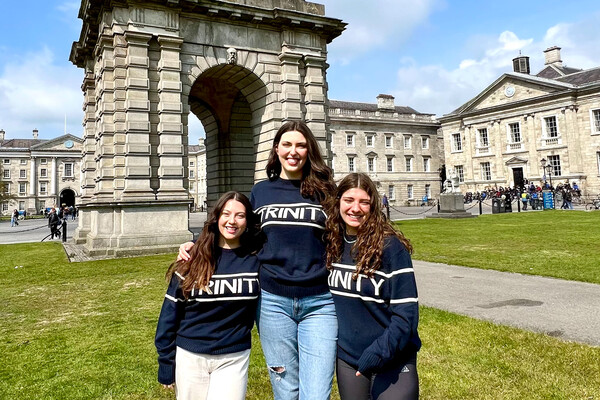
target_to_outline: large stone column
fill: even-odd
[[[31,161],[30,170],[30,186],[29,195],[31,196],[35,196],[37,191],[36,169],[36,158],[32,157],[30,163]],[[37,208],[37,205],[34,205],[34,208]],[[35,198],[34,200],[33,198],[34,202],[35,204]]]

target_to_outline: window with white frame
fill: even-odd
[[[411,149],[412,147],[412,137],[410,136],[404,136],[404,149]]]
[[[481,164],[481,168],[482,180],[489,181],[492,179],[491,174],[491,167],[490,162],[484,162],[482,163]]]
[[[194,191],[194,181],[190,181],[189,184],[189,191]]]
[[[520,123],[516,122],[518,123],[512,123],[508,124],[509,135],[509,139],[510,143],[520,143],[521,141]]]
[[[348,168],[349,172],[356,172],[355,167],[355,157],[353,156],[348,156]]]
[[[544,117],[544,128],[545,137],[550,138],[557,138],[559,135],[557,124],[557,121],[555,116]]]
[[[189,172],[189,178],[192,179],[194,178],[194,170],[190,169]]]
[[[431,186],[430,184],[426,184],[425,187],[425,194],[429,200],[431,197]]]
[[[3,172],[3,178],[6,179],[10,179],[10,170],[6,169],[4,169]]]
[[[38,210],[43,210],[45,207],[45,202],[44,200],[40,200],[39,202],[38,200]]]
[[[409,199],[413,199],[414,197],[413,185],[409,185],[411,184],[407,185],[407,198]]]
[[[390,156],[388,156],[387,159],[387,172],[394,172],[394,157]]]
[[[391,200],[395,200],[395,189],[394,185],[389,185],[388,190],[388,199]]]
[[[600,109],[595,109],[590,111],[591,122],[592,134],[600,134]]]
[[[3,159],[3,164],[7,165],[10,164],[10,159]]]
[[[412,172],[413,170],[413,158],[411,157],[405,157],[405,171],[408,172]]]
[[[463,183],[464,181],[464,169],[463,165],[456,165],[454,168],[455,172],[459,179],[459,183]]]
[[[10,182],[6,182],[8,183],[5,183],[4,188],[4,192],[6,193],[10,193]]]
[[[190,167],[194,167],[194,161],[189,161],[189,165]]]
[[[452,134],[452,151],[454,152],[458,152],[462,151],[462,143],[461,134],[459,133],[454,133],[456,134]]]
[[[429,147],[429,137],[427,136],[423,136],[421,137],[422,149],[428,149]]]
[[[19,192],[20,194],[24,194],[26,191],[26,183],[19,183]]]
[[[22,169],[19,172],[19,178],[22,179],[26,179],[26,170]]]
[[[366,146],[369,147],[374,147],[374,135],[372,134],[366,134]]]
[[[428,157],[424,157],[423,160],[423,171],[426,172],[430,172],[430,158]]]
[[[9,203],[5,202],[3,203],[2,204],[2,211],[4,212],[8,211],[8,204]]]
[[[350,134],[346,134],[346,146],[349,147],[354,147],[355,145],[355,135],[352,133],[348,133]]]
[[[24,210],[25,208],[25,201],[19,201],[18,209],[20,210]]]
[[[40,171],[40,177],[42,178],[46,178],[47,176],[47,169],[45,168],[41,168]]]
[[[64,166],[64,177],[73,177],[73,163],[65,163]]]
[[[367,171],[370,172],[375,172],[375,158],[373,157],[368,157],[367,162]]]
[[[488,147],[489,145],[489,140],[487,128],[481,128],[483,129],[478,129],[478,139],[479,147]]]
[[[27,159],[20,159],[20,164],[22,165],[26,165],[27,163]]]
[[[47,159],[45,158],[41,158],[40,160],[40,164],[47,164]]]
[[[386,135],[385,138],[385,148],[387,148],[389,149],[393,147],[393,136],[389,135]]]
[[[560,156],[558,155],[551,155],[549,156],[548,157],[548,164],[553,167],[552,168],[552,172],[553,176],[560,176],[562,175],[561,170]]]
[[[47,191],[47,183],[45,182],[40,182],[40,193],[46,193]]]

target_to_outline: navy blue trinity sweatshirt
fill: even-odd
[[[335,263],[329,275],[328,282],[335,303],[339,329],[338,338],[338,357],[364,374],[376,373],[386,366],[390,366],[405,362],[420,349],[421,343],[417,330],[419,316],[417,289],[410,255],[398,238],[394,236],[386,238],[381,265],[372,278],[361,275],[354,281],[352,275],[356,268],[351,252],[352,245],[344,241],[344,249],[342,258],[339,263]]]
[[[295,297],[299,298],[328,292],[326,269],[324,259],[325,246],[323,240],[326,216],[319,202],[302,196],[300,192],[301,180],[286,180],[279,178],[272,181],[268,180],[260,182],[252,188],[250,200],[255,212],[260,216],[261,226],[268,240],[257,255],[261,263],[260,278],[261,288],[270,293],[290,298]]]
[[[175,273],[168,287],[158,321],[155,342],[158,354],[158,381],[163,384],[172,384],[175,379],[175,355],[177,346],[194,353],[215,355],[233,353],[249,349],[251,345],[251,332],[254,322],[260,289],[258,281],[259,262],[255,255],[248,254],[246,250],[240,248],[234,249],[219,249],[215,271],[210,280],[208,290],[203,291],[194,289],[186,301],[180,286],[183,277]]]

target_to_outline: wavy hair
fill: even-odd
[[[326,164],[321,154],[318,143],[314,135],[305,122],[293,120],[283,124],[276,133],[266,167],[267,175],[271,181],[277,179],[280,175],[282,167],[276,149],[284,133],[295,131],[300,132],[306,140],[307,144],[307,160],[303,168],[300,188],[302,196],[310,197],[322,202],[326,199],[328,194],[332,193],[335,187],[332,170]]]
[[[181,286],[185,298],[189,297],[190,292],[195,288],[199,289],[207,287],[215,269],[220,250],[219,245],[220,234],[218,224],[221,213],[226,204],[230,200],[236,200],[244,205],[246,213],[247,228],[240,238],[240,246],[250,253],[258,251],[262,245],[263,241],[259,217],[254,213],[250,202],[244,194],[234,191],[230,191],[221,196],[208,216],[200,236],[189,252],[190,261],[179,260],[171,264],[166,275],[167,282],[171,280],[173,274],[177,273],[182,277]]]
[[[413,248],[409,240],[400,232],[395,230],[391,223],[385,216],[383,212],[380,198],[375,185],[367,175],[362,173],[351,173],[340,182],[334,196],[330,197],[325,207],[328,218],[326,222],[326,264],[328,269],[332,269],[332,264],[341,260],[345,230],[345,224],[340,213],[340,201],[344,193],[350,189],[357,188],[364,190],[370,196],[370,213],[358,228],[356,242],[352,245],[351,253],[356,262],[356,269],[352,276],[355,281],[360,273],[372,277],[375,271],[379,269],[381,265],[385,238],[389,236],[396,236],[403,244],[409,253],[412,253]]]

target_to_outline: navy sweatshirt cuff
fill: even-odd
[[[165,385],[169,385],[174,383],[175,381],[175,366],[171,365],[159,364],[158,375],[158,382]]]
[[[358,370],[362,375],[369,374],[375,372],[383,366],[383,363],[380,357],[374,354],[365,352],[363,353],[358,362]]]

